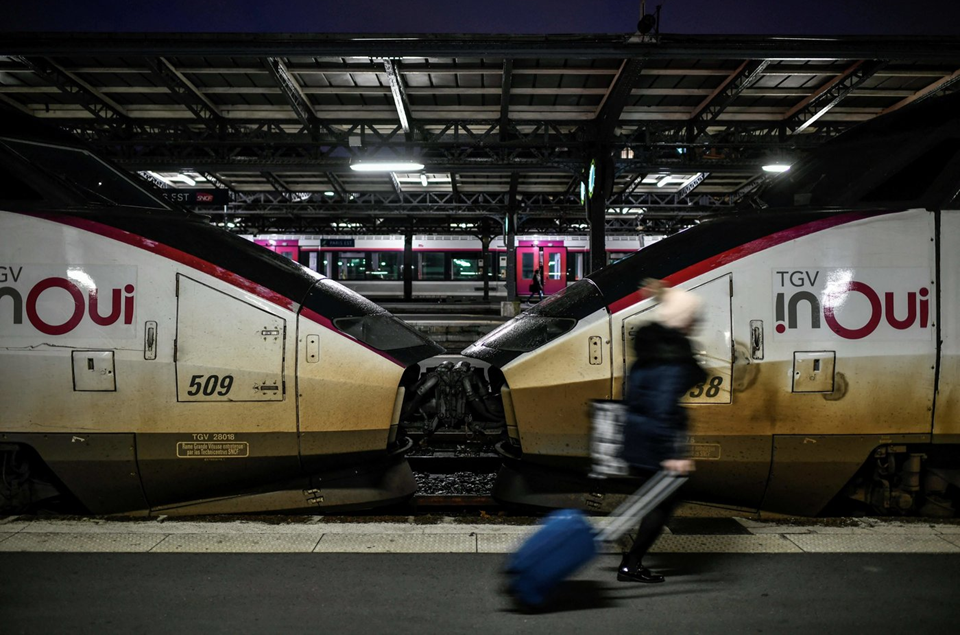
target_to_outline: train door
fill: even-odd
[[[542,260],[544,273],[543,277],[544,285],[544,294],[549,295],[563,290],[566,286],[566,247],[544,247]]]
[[[938,304],[940,308],[941,346],[940,369],[937,388],[933,432],[937,441],[948,443],[960,443],[960,316],[954,308],[960,306],[960,217],[957,212],[943,212],[941,218],[939,256],[940,296]]]
[[[732,314],[732,275],[726,274],[690,289],[702,299],[702,319],[690,336],[698,361],[708,376],[705,381],[689,390],[682,400],[690,416],[690,435],[687,440],[690,453],[697,462],[696,476],[688,486],[690,496],[734,498],[731,492],[735,492],[736,504],[751,507],[759,506],[770,469],[772,455],[769,437],[758,435],[726,410],[732,403],[731,385],[734,356]],[[622,365],[616,372],[624,383],[634,359],[634,333],[654,317],[656,306],[648,304],[635,313],[623,317],[620,340]]]
[[[535,246],[527,246],[525,247],[518,247],[516,251],[517,264],[516,268],[517,284],[517,293],[520,298],[529,295],[531,286],[533,281],[533,275],[536,269],[541,268],[540,248]]]
[[[170,377],[176,404],[172,412],[152,411],[145,401],[137,447],[143,487],[151,506],[213,496],[242,487],[294,477],[299,468],[295,401],[288,398],[284,369],[289,353],[288,320],[280,310],[254,296],[208,279],[207,284],[181,274],[176,279],[177,309],[173,362]],[[147,396],[159,387],[144,385],[138,388]]]
[[[566,255],[566,248],[562,246],[522,246],[517,248],[517,283],[518,295],[522,297],[529,294],[535,269],[541,269],[544,295],[549,295],[565,289],[567,282]]]

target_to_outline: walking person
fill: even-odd
[[[628,412],[624,430],[623,459],[630,465],[633,475],[649,478],[662,469],[686,475],[694,470],[694,461],[689,458],[686,449],[687,415],[679,400],[690,388],[706,380],[706,375],[695,359],[688,336],[698,319],[702,301],[693,293],[669,287],[657,280],[644,280],[644,289],[658,300],[653,321],[637,330],[634,341],[636,360],[629,371],[626,398]],[[643,518],[632,548],[624,556],[618,570],[617,580],[648,583],[664,582],[664,578],[643,566],[642,559],[660,534],[678,499],[676,492]]]
[[[530,292],[528,302],[532,302],[534,295],[539,295],[539,300],[543,300],[543,287],[542,270],[538,267],[533,274],[531,285],[529,286]]]

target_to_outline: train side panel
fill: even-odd
[[[610,323],[605,309],[582,319],[575,329],[538,349],[535,355],[522,356],[502,369],[509,387],[525,459],[543,463],[566,462],[572,458],[583,463],[589,455],[589,402],[594,399],[607,399],[611,397],[612,361],[610,355]]]
[[[691,415],[691,449],[698,462],[698,473],[691,483],[691,496],[742,505],[816,513],[850,478],[880,444],[929,440],[935,363],[934,215],[919,211],[870,218],[774,245],[682,283],[708,298],[706,318],[693,339],[710,377],[705,385],[693,388],[686,399]],[[632,361],[632,332],[643,320],[649,301],[613,315],[613,333],[622,333],[620,380]],[[719,299],[729,276],[730,314]],[[726,341],[731,348],[726,355],[720,354]]]
[[[879,445],[929,441],[936,360],[935,216],[923,210],[872,217],[833,228],[759,255],[763,264],[744,262],[734,281],[735,299],[740,289],[745,292],[735,304],[734,330],[739,363],[735,368],[735,416],[773,434],[771,475],[762,503],[764,509],[817,514],[845,485]],[[763,360],[757,360],[753,338],[758,321],[762,322]],[[709,408],[695,415],[696,431],[710,429]]]
[[[404,368],[385,356],[359,345],[353,340],[317,323],[320,318],[310,319],[309,315],[300,317],[299,326],[300,353],[298,359],[299,400],[301,449],[305,466],[308,470],[322,460],[327,466],[348,458],[351,453],[383,453],[388,446],[391,424],[397,405],[399,384]]]
[[[207,273],[144,248],[61,223],[18,214],[0,213],[2,280],[0,297],[0,400],[3,404],[0,427],[5,441],[30,445],[91,512],[142,508],[174,500],[211,495],[242,482],[274,481],[297,471],[296,403],[284,393],[289,377],[288,361],[296,355],[296,337],[286,331],[296,324],[296,307],[283,307],[220,279],[214,268]],[[265,337],[271,340],[264,355],[249,355],[249,350],[264,345]],[[227,319],[243,315],[242,328]]]

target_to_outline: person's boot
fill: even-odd
[[[622,561],[618,569],[617,580],[623,582],[657,583],[661,583],[665,581],[664,576],[652,572],[641,564],[641,562],[630,558],[629,556],[625,556]]]

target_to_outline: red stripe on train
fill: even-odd
[[[289,311],[297,312],[299,305],[289,298],[242,276],[197,257],[159,242],[92,220],[61,215],[40,213],[30,213],[29,215],[76,228],[112,239],[144,250],[184,265],[216,278],[268,301]],[[329,319],[303,306],[300,313],[306,318],[366,348],[403,368],[402,363],[392,357],[353,338],[336,328]]]
[[[803,224],[792,228],[780,231],[733,248],[685,268],[666,277],[665,280],[672,285],[677,285],[743,258],[799,238],[844,224],[893,212],[854,212],[837,215]],[[609,304],[608,309],[611,314],[624,310],[644,299],[639,290]]]

